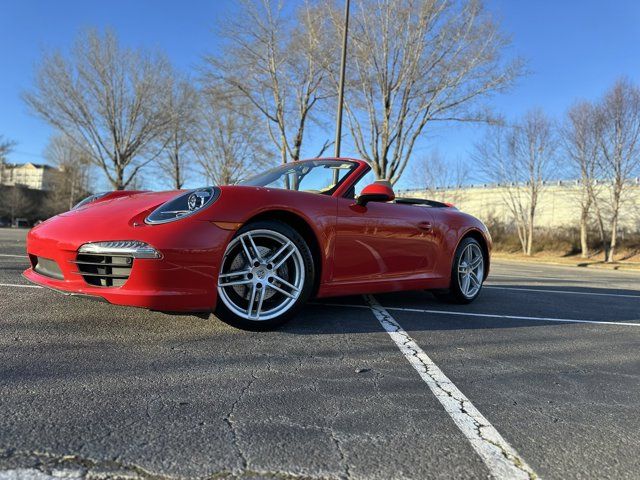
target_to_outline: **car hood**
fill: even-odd
[[[47,229],[54,223],[58,229],[63,227],[69,232],[81,230],[94,229],[99,225],[115,229],[119,227],[130,226],[136,223],[143,223],[145,218],[158,206],[180,194],[180,189],[166,192],[138,192],[109,199],[96,201],[74,210],[62,213],[51,218],[32,228],[34,232]]]
[[[178,195],[182,191],[167,191],[165,192],[138,192],[110,199],[100,200],[77,209],[66,212],[53,217],[32,228],[30,234],[33,238],[42,237],[56,238],[64,243],[68,241],[73,245],[76,241],[122,239],[129,239],[133,233],[133,227],[142,226],[147,215],[155,208]]]
[[[140,192],[129,195],[116,197],[112,199],[100,200],[77,209],[60,214],[58,217],[76,218],[80,220],[89,220],[111,218],[126,219],[128,220],[143,213],[149,212],[156,208],[163,203],[173,198],[182,192],[178,190],[176,191],[152,192]]]

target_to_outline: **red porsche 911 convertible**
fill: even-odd
[[[69,211],[52,218],[31,229],[26,241],[31,267],[23,273],[30,281],[68,294],[94,297],[116,304],[169,312],[215,312],[222,319],[242,328],[259,329],[276,327],[292,317],[308,298],[421,289],[431,289],[438,297],[465,304],[475,300],[489,271],[491,238],[483,222],[447,204],[423,199],[396,198],[388,182],[374,182],[370,167],[365,161],[348,159],[317,159],[285,164],[234,186],[215,186],[186,191],[151,192],[117,191],[91,196]]]

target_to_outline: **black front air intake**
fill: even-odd
[[[87,283],[91,285],[105,287],[120,287],[124,285],[129,277],[133,263],[133,257],[125,255],[120,256],[89,254],[78,254],[75,262],[79,272]]]

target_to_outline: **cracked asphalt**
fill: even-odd
[[[43,289],[15,286],[28,284],[19,274],[28,264],[23,257],[25,232],[0,228],[0,478],[310,478],[314,479],[487,478],[492,472],[430,387],[407,359],[362,297],[331,299],[307,306],[298,318],[279,331],[262,333],[239,331],[215,319],[162,314],[66,297]],[[408,292],[374,296],[379,303],[450,382],[458,390],[541,478],[640,478],[640,274],[497,261],[481,298],[468,307],[440,304],[427,292]]]

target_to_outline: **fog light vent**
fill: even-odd
[[[60,268],[56,261],[42,257],[35,257],[35,261],[34,270],[41,275],[60,280],[65,279]]]

